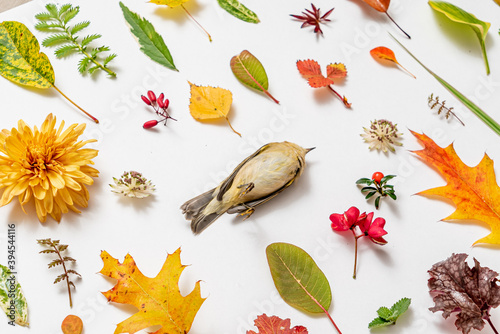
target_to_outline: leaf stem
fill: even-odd
[[[225,118],[228,124],[232,130],[234,132],[240,136],[241,137],[243,136],[233,128],[228,118],[226,116]]]
[[[53,88],[54,88],[64,97],[71,103],[79,109],[96,123],[99,123],[98,119],[97,119],[93,116],[87,112],[79,106],[68,97],[60,90],[54,85],[53,84]]]
[[[356,235],[353,229],[352,231],[355,238],[355,257],[354,264],[353,279],[356,279],[357,265],[357,260],[358,244],[358,240],[360,236],[356,236]]]
[[[211,36],[201,25],[189,12],[184,6],[183,4],[180,5],[186,13],[201,29],[206,33],[208,37],[210,42],[212,42],[212,40]]]
[[[414,75],[408,70],[398,62],[396,62],[400,67],[415,79],[416,79],[416,76]]]
[[[326,86],[334,93],[338,96],[338,97],[344,104],[347,108],[351,108],[351,103],[348,102],[346,98],[341,96],[340,94],[331,87],[331,85]]]
[[[494,332],[495,334],[499,334],[499,333],[495,327],[494,326],[489,315],[490,314],[488,314],[486,319],[488,323]]]
[[[72,308],[72,299],[70,285],[69,275],[65,265],[65,262],[62,257],[56,245],[51,241],[50,243],[52,247],[53,247],[60,259],[63,267],[63,269],[66,275],[66,280],[69,297],[70,308]]]
[[[385,13],[389,18],[403,33],[410,39],[411,39],[410,35],[405,32],[393,19],[388,13],[387,10]]]
[[[490,73],[490,70],[488,58],[487,56],[485,44],[483,39],[481,38],[479,38],[480,42],[480,44],[484,60],[486,68],[487,75],[491,74]]]

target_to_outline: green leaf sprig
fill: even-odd
[[[62,265],[64,273],[58,276],[53,283],[55,284],[66,280],[69,299],[70,307],[72,307],[72,300],[71,291],[70,287],[76,288],[74,284],[70,279],[70,274],[77,275],[75,276],[82,277],[79,273],[72,269],[67,269],[66,263],[72,262],[76,262],[76,260],[68,256],[62,256],[61,252],[67,251],[68,245],[60,244],[60,240],[51,240],[51,238],[46,239],[41,239],[37,240],[38,244],[48,247],[45,250],[38,252],[44,254],[57,254],[58,257],[48,264],[49,269],[57,266]]]
[[[236,0],[217,0],[221,8],[222,8],[232,15],[241,20],[246,22],[253,23],[259,23],[260,21],[257,15],[252,11],[238,1]]]
[[[279,104],[279,101],[274,98],[268,91],[269,86],[267,74],[261,62],[252,54],[248,51],[244,49],[240,54],[233,57],[230,62],[230,66],[233,73],[240,82],[252,88],[263,92],[276,103]]]
[[[500,135],[500,125],[480,108],[465,96],[447,82],[432,71],[421,62],[398,40],[391,34],[390,35],[398,44],[430,74],[447,89],[460,101],[487,125],[498,135]]]
[[[0,307],[10,319],[8,320],[12,320],[11,307],[11,300],[14,304],[15,308],[14,323],[22,326],[28,326],[28,305],[20,285],[16,278],[6,266],[0,265]],[[11,285],[15,286],[13,292],[11,286]],[[14,296],[12,299],[12,293]]]
[[[67,24],[78,14],[80,10],[79,6],[74,7],[70,4],[64,4],[58,8],[55,4],[46,4],[47,12],[39,13],[34,17],[40,21],[34,27],[40,31],[54,33],[42,41],[42,45],[46,47],[59,46],[54,52],[57,58],[62,58],[67,56],[76,52],[82,54],[83,56],[78,65],[78,69],[81,74],[88,73],[92,75],[98,70],[103,70],[111,77],[116,77],[116,73],[109,69],[107,66],[117,55],[113,53],[101,60],[99,56],[101,53],[110,51],[109,47],[103,46],[92,48],[88,45],[103,36],[99,34],[93,34],[85,36],[81,39],[75,34],[90,26],[90,21],[84,21],[71,26]]]
[[[394,325],[399,317],[407,311],[411,303],[411,298],[402,298],[391,307],[390,309],[386,307],[380,307],[377,311],[378,317],[373,320],[369,323],[368,328],[370,329],[388,326],[390,325]]]
[[[146,55],[154,61],[170,69],[178,71],[174,64],[173,59],[161,35],[157,33],[153,25],[147,20],[141,17],[137,14],[131,11],[121,2],[119,4],[122,10],[125,19],[130,26],[132,33],[137,37],[138,41],[141,46],[140,50]]]
[[[272,277],[278,291],[283,300],[291,306],[303,311],[314,313],[325,313],[339,334],[342,334],[330,315],[328,311],[331,305],[332,298],[330,285],[326,277],[309,254],[302,249],[294,245],[286,243],[272,243],[266,249],[267,257]]]
[[[377,195],[374,203],[377,210],[378,208],[379,210],[381,198],[388,196],[394,200],[398,199],[397,198],[393,185],[386,184],[388,181],[397,176],[395,175],[384,175],[379,172],[373,174],[372,179],[366,178],[362,178],[356,181],[356,185],[366,185],[361,188],[361,192],[366,193],[365,199],[369,199],[375,195]],[[377,174],[381,174],[381,179],[377,178]]]
[[[449,19],[454,22],[467,25],[474,31],[479,41],[486,68],[486,71],[489,76],[490,73],[490,69],[487,55],[485,45],[485,40],[489,29],[491,24],[478,19],[473,15],[466,11],[450,3],[443,1],[430,1],[428,2],[432,9],[445,15]]]

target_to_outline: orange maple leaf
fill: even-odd
[[[462,162],[456,153],[452,144],[445,148],[439,147],[434,141],[424,134],[419,134],[412,131],[413,135],[424,145],[424,149],[413,152],[426,162],[437,169],[447,182],[446,186],[429,189],[418,193],[420,195],[444,197],[452,201],[456,207],[455,212],[442,220],[460,220],[464,219],[480,221],[488,224],[492,232],[487,236],[478,240],[472,244],[484,243],[500,245],[500,188],[497,183],[493,167],[493,162],[486,153],[480,163],[474,167],[469,167]]]
[[[122,322],[118,324],[114,334],[123,333],[128,333],[132,334],[138,331],[151,326],[160,325],[162,328],[151,334],[183,334],[188,333],[197,312],[206,298],[201,298],[199,280],[195,285],[194,290],[188,295],[184,297],[180,294],[178,283],[179,277],[186,266],[180,263],[180,247],[175,253],[169,254],[159,274],[154,278],[145,277],[137,267],[132,257],[128,253],[123,263],[112,257],[105,251],[100,252],[104,265],[100,273],[118,280],[117,284],[110,290],[103,293],[109,301],[133,305],[138,308],[139,312]]]

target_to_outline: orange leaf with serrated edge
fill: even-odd
[[[423,160],[437,169],[447,182],[446,186],[429,189],[418,193],[419,195],[444,197],[452,201],[456,207],[456,211],[442,220],[463,220],[463,219],[480,221],[488,224],[492,232],[487,236],[478,240],[473,244],[483,243],[500,245],[500,188],[497,184],[492,161],[486,153],[480,163],[474,167],[470,167],[464,164],[457,155],[452,144],[445,148],[439,147],[434,141],[424,134],[419,134],[412,131],[413,135],[424,145],[424,149],[414,152]]]
[[[396,58],[394,53],[391,49],[384,47],[378,47],[371,50],[370,53],[374,59],[381,59],[390,61],[398,65],[414,78],[417,78],[399,63]]]
[[[330,86],[334,83],[333,78],[341,78],[346,77],[347,73],[345,65],[341,63],[329,64],[327,67],[327,77],[323,76],[319,65],[317,61],[308,59],[306,60],[300,60],[296,62],[297,69],[302,76],[307,79],[308,83],[311,87],[316,88],[326,87],[336,94],[339,99],[341,99],[344,104],[347,108],[351,108],[351,103],[349,103],[346,97],[342,96]]]
[[[254,322],[259,331],[258,333],[252,330],[248,330],[246,334],[308,334],[308,330],[302,326],[296,326],[290,329],[290,319],[286,319],[284,320],[276,316],[269,317],[265,314],[259,315]]]
[[[200,296],[200,282],[196,282],[194,290],[185,297],[180,294],[178,283],[180,275],[186,266],[180,263],[180,247],[175,253],[169,254],[162,268],[157,276],[153,278],[146,277],[141,273],[132,257],[128,253],[122,264],[105,251],[100,252],[105,267],[99,272],[104,275],[118,280],[117,284],[110,290],[103,293],[109,301],[132,305],[138,308],[139,312],[122,322],[118,324],[114,334],[125,333],[132,334],[151,326],[160,325],[162,328],[151,334],[185,334],[189,332],[195,316],[205,299]]]

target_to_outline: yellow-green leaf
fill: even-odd
[[[428,1],[429,5],[435,10],[445,15],[446,17],[455,22],[467,25],[475,32],[480,43],[481,48],[486,67],[487,74],[490,74],[490,70],[487,56],[485,46],[485,41],[487,33],[491,25],[490,23],[479,20],[475,16],[452,4],[444,1]]]
[[[190,0],[152,0],[149,2],[159,5],[166,5],[173,8],[181,5]]]
[[[13,21],[5,21],[0,23],[0,53],[3,57],[0,57],[0,75],[16,83],[37,88],[49,88],[54,85],[55,77],[52,66],[48,58],[44,53],[40,53],[40,45],[36,38],[23,23]]]

